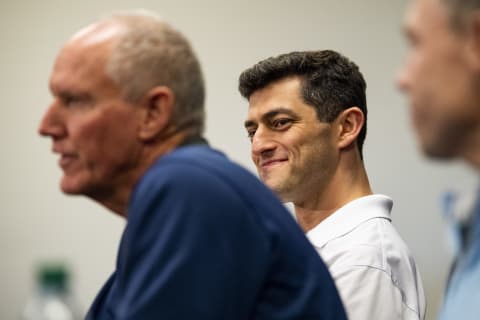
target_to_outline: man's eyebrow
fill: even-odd
[[[415,35],[410,24],[408,22],[404,22],[401,27],[401,31],[403,34],[407,39],[408,40],[412,40],[415,36]]]
[[[279,114],[286,114],[293,117],[296,117],[296,113],[290,109],[288,108],[283,107],[279,107],[269,111],[262,115],[262,121],[265,121],[274,117],[278,115]],[[251,120],[246,120],[244,123],[245,128],[256,126],[257,124],[255,121]]]
[[[263,115],[262,114],[262,119],[268,119],[274,117],[279,114],[286,114],[292,116],[296,116],[296,113],[292,110],[288,108],[283,107],[279,107],[272,110],[271,110]]]
[[[244,127],[247,128],[252,127],[256,125],[256,122],[251,120],[246,120],[244,123]]]
[[[76,98],[84,100],[91,100],[92,96],[87,92],[82,91],[78,91],[78,92],[67,89],[59,88],[61,89],[53,90],[52,93],[53,95],[62,99],[67,99]]]

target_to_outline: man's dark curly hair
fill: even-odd
[[[288,77],[299,77],[302,82],[301,95],[305,103],[315,108],[319,121],[332,123],[342,111],[355,106],[361,109],[364,115],[365,121],[357,139],[357,144],[360,154],[363,160],[362,149],[366,134],[367,107],[366,102],[366,83],[357,65],[339,53],[331,50],[323,50],[321,51],[314,51],[292,52],[263,60],[243,72],[239,78],[239,90],[242,96],[248,99],[255,92],[275,82]]]

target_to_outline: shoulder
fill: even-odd
[[[259,228],[267,230],[270,225],[277,227],[282,226],[280,222],[291,218],[286,210],[273,193],[269,190],[250,172],[226,158],[223,154],[206,146],[191,146],[180,148],[161,158],[147,171],[136,186],[130,201],[129,211],[134,211],[137,217],[141,211],[145,215],[151,215],[155,212],[171,216],[171,211],[177,212],[178,219],[183,214],[199,219],[201,217],[203,223],[218,221],[247,221],[258,224]]]
[[[422,281],[414,259],[405,243],[389,220],[380,218],[376,218],[367,221],[348,234],[329,242],[320,252],[321,256],[325,259],[331,273],[341,291],[352,290],[352,294],[360,287],[364,288],[372,283],[377,283],[377,293],[386,297],[390,296],[385,292],[397,292],[400,301],[411,310],[423,310],[422,303],[424,299]]]
[[[231,161],[220,152],[205,146],[190,146],[180,148],[161,158],[150,168],[142,178],[139,185],[145,184],[149,186],[167,184],[171,187],[181,186],[183,190],[198,189],[206,191],[212,188],[223,188],[228,186],[241,185],[246,182],[257,189],[263,188],[258,179],[245,169]]]
[[[347,234],[329,241],[324,247],[319,250],[321,254],[330,266],[337,268],[368,267],[382,270],[388,274],[392,273],[397,268],[404,265],[408,266],[414,263],[409,250],[407,246],[394,227],[389,220],[381,218],[375,218],[364,222]]]

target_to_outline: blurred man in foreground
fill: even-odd
[[[40,124],[39,133],[52,139],[54,152],[60,155],[59,164],[63,171],[60,187],[66,194],[85,195],[127,219],[127,224],[121,242],[115,271],[96,298],[88,314],[87,319],[239,319],[345,319],[344,311],[328,271],[293,220],[271,192],[249,173],[230,161],[221,153],[210,148],[202,137],[204,121],[204,84],[199,64],[188,42],[180,33],[158,18],[143,14],[117,14],[82,29],[65,44],[56,59],[50,81],[53,100]]]
[[[405,21],[405,31],[410,47],[405,64],[397,79],[398,85],[409,99],[411,119],[421,148],[428,157],[440,159],[463,159],[480,172],[480,0],[412,0]],[[452,271],[440,317],[444,320],[471,320],[480,318],[480,202],[479,191],[475,190],[471,207],[457,211],[459,200],[463,195],[451,195],[447,197],[447,215],[452,223],[453,234],[456,241],[457,258]]]

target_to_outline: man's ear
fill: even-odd
[[[475,10],[470,14],[468,22],[468,42],[467,49],[468,59],[472,67],[478,72],[480,72],[480,10]]]
[[[170,88],[164,86],[160,86],[151,89],[145,96],[143,103],[144,110],[143,117],[139,132],[140,139],[145,140],[151,140],[153,139],[168,128],[172,121],[174,100],[175,100],[175,96],[173,92]]]
[[[338,146],[341,150],[349,147],[353,145],[357,138],[360,132],[364,125],[365,118],[363,113],[359,107],[351,107],[340,113],[335,122],[337,122],[338,132]]]

